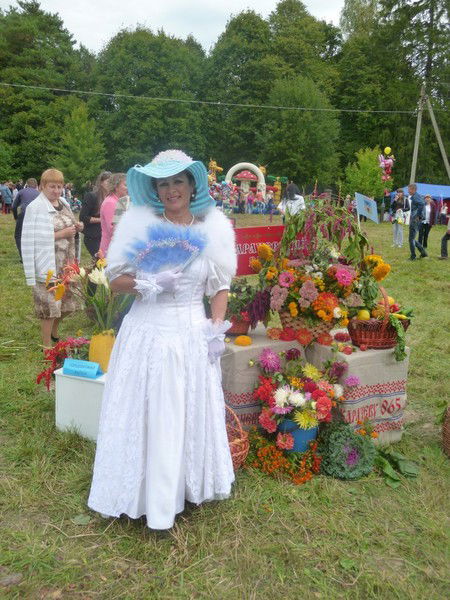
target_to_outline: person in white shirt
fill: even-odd
[[[289,199],[286,203],[286,212],[290,212],[288,213],[293,216],[293,215],[297,214],[300,210],[304,210],[305,208],[305,202],[304,197],[298,194],[295,194],[294,199]]]
[[[427,248],[428,236],[432,226],[435,224],[436,209],[435,204],[430,194],[426,194],[424,198],[426,203],[424,210],[424,217],[419,227],[419,243],[425,248]]]

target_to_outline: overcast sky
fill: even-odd
[[[191,33],[202,45],[207,52],[224,30],[229,17],[249,8],[265,17],[276,8],[277,0],[193,0],[189,2],[185,0],[40,0],[41,7],[48,12],[59,13],[66,27],[73,35],[76,41],[86,46],[89,50],[97,52],[122,28],[133,28],[138,24],[143,25],[155,31],[162,29],[168,34],[183,38]],[[337,25],[339,21],[339,14],[344,4],[344,0],[305,0],[304,4],[312,15]],[[5,10],[11,5],[16,5],[15,0],[0,0],[0,7]]]

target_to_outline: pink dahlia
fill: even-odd
[[[294,446],[294,439],[292,435],[293,434],[288,433],[282,434],[284,433],[279,432],[277,436],[276,443],[277,447],[284,450],[291,450]]]
[[[280,274],[278,279],[280,287],[281,286],[287,288],[289,287],[294,283],[295,279],[294,275],[289,271],[285,271]]]
[[[270,433],[274,433],[277,428],[277,424],[271,417],[272,412],[267,409],[263,409],[259,416],[259,422],[264,429]]]
[[[339,284],[343,286],[347,286],[352,283],[356,276],[356,271],[352,267],[339,265],[336,269],[335,277]]]
[[[281,370],[281,361],[279,355],[269,348],[264,348],[261,353],[259,357],[259,362],[261,366],[265,371],[270,372],[275,372]]]

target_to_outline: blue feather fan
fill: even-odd
[[[127,252],[128,257],[138,269],[148,273],[156,273],[170,269],[181,271],[201,253],[206,244],[205,236],[200,232],[188,227],[173,225],[166,222],[148,227],[146,238],[133,241]]]

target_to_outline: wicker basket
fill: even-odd
[[[365,344],[367,348],[378,349],[387,349],[395,347],[397,340],[397,335],[396,331],[389,323],[390,308],[388,298],[385,289],[380,286],[380,290],[383,297],[385,309],[385,314],[383,320],[372,318],[365,321],[354,318],[349,321],[348,328],[349,334],[354,345],[359,347]],[[410,320],[401,320],[401,323],[405,330],[409,327]]]
[[[229,335],[247,335],[250,327],[250,321],[236,318],[237,317],[231,317],[232,327],[226,332],[228,336]]]
[[[227,405],[226,406],[227,413],[226,424],[227,432],[234,470],[238,470],[242,465],[244,463],[249,451],[249,444],[248,433],[243,430],[241,422],[235,412]]]
[[[450,459],[450,405],[446,411],[445,415],[442,429],[443,447],[445,453]]]
[[[334,322],[319,321],[313,326],[303,318],[298,316],[293,318],[288,311],[284,311],[279,313],[281,322],[283,328],[291,328],[297,331],[301,329],[306,329],[310,331],[315,338],[324,333],[328,333],[332,330],[334,326]]]

